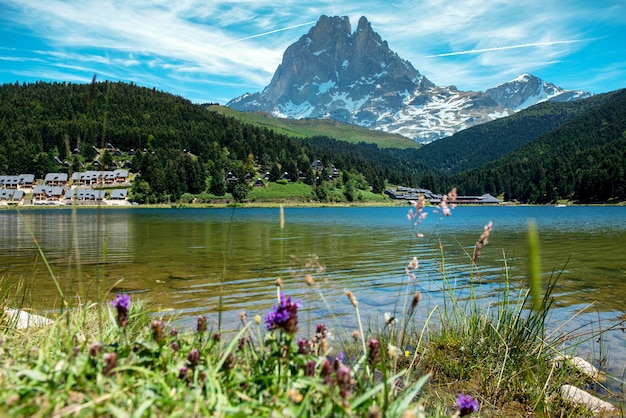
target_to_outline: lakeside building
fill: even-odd
[[[408,202],[417,200],[421,195],[430,203],[435,205],[441,203],[443,195],[433,193],[431,190],[398,186],[396,190],[390,189],[385,190],[385,194],[386,194],[395,200],[399,200]],[[502,204],[502,201],[487,193],[479,196],[457,196],[455,200],[446,202],[449,204]]]

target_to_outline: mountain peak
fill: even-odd
[[[309,118],[325,118],[407,136],[419,142],[426,143],[452,134],[468,127],[512,114],[515,109],[561,94],[562,90],[527,73],[486,92],[464,92],[452,87],[438,87],[424,76],[407,61],[399,57],[372,27],[365,15],[359,19],[356,30],[352,32],[349,17],[323,15],[309,31],[286,49],[281,62],[268,85],[260,93],[246,94],[232,100],[226,105],[240,111],[264,111],[276,116],[296,119]],[[560,95],[564,101],[577,98]]]
[[[347,16],[335,16],[331,17],[324,15],[322,15],[317,22],[315,26],[313,26],[309,32],[309,36],[320,34],[324,35],[327,34],[331,34],[344,33],[349,35],[351,32],[351,27],[349,19]]]
[[[360,32],[366,30],[370,30],[371,32],[371,25],[367,18],[364,16],[362,16],[359,20],[356,32]]]

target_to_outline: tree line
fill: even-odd
[[[371,144],[353,144],[322,136],[303,139],[292,138],[263,127],[253,126],[208,110],[207,106],[193,104],[182,97],[128,83],[95,81],[91,84],[55,83],[13,83],[0,86],[0,175],[34,173],[38,179],[49,172],[72,172],[94,169],[94,160],[109,156],[98,153],[109,144],[126,152],[134,150],[134,155],[128,157],[139,180],[134,182],[132,195],[139,202],[173,202],[185,194],[209,193],[220,197],[228,192],[245,199],[245,176],[247,172],[269,173],[275,181],[285,172],[312,185],[325,181],[328,173],[314,173],[310,165],[319,158],[327,169],[332,165],[341,171],[344,185],[364,187],[379,193],[389,184],[419,187],[442,193],[456,186],[459,194],[474,195],[489,194],[529,203],[548,203],[563,199],[590,202],[626,200],[626,89],[571,103],[546,103],[531,107],[513,116],[474,127],[415,150],[381,149]],[[225,177],[231,171],[238,182],[226,182]],[[318,187],[319,197],[323,199],[324,187]]]
[[[303,173],[305,181],[312,183],[317,179],[310,166],[318,158],[327,166],[333,165],[340,170],[360,175],[376,192],[381,192],[386,182],[416,184],[416,169],[400,158],[363,144],[351,144],[324,137],[302,140],[275,133],[267,128],[253,126],[219,114],[178,96],[122,82],[97,82],[86,84],[36,82],[0,85],[0,174],[34,173],[39,179],[48,172],[64,171],[73,172],[93,168],[94,159],[100,158],[98,151],[109,145],[126,152],[133,150],[132,171],[139,175],[133,191],[138,200],[146,202],[176,201],[182,194],[208,192],[219,196],[231,191],[237,185],[223,182],[227,173],[232,172],[241,180],[250,171],[270,172],[275,179],[286,171],[294,178]]]

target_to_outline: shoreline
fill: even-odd
[[[202,209],[218,208],[220,209],[229,208],[280,208],[300,207],[308,208],[331,207],[335,208],[340,207],[350,208],[359,207],[407,207],[411,206],[410,201],[399,201],[395,200],[381,201],[378,200],[367,202],[275,202],[213,203],[192,203],[148,204],[108,205],[104,204],[98,205],[0,205],[0,210],[30,210],[97,209],[111,210],[120,209]],[[545,207],[556,206],[556,204],[526,204],[506,202],[500,205],[470,204],[457,204],[457,206],[478,207],[484,206],[491,207],[497,206],[502,207],[522,207],[526,206]],[[626,201],[614,203],[568,203],[565,207],[579,207],[626,206]],[[427,206],[436,206],[428,204]]]

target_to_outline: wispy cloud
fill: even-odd
[[[427,58],[442,57],[461,55],[470,54],[474,54],[488,52],[507,50],[512,49],[525,48],[547,46],[562,44],[569,44],[573,43],[584,42],[588,40],[560,40],[558,41],[538,42],[521,44],[515,45],[501,46],[488,48],[476,49],[444,53],[428,55]]]
[[[283,28],[273,30],[258,34],[252,35],[238,39],[233,40],[225,43],[226,46],[230,44],[260,37],[265,36],[276,33],[297,28],[304,26],[309,26],[314,25],[317,21],[312,21],[304,23],[290,26]]]

